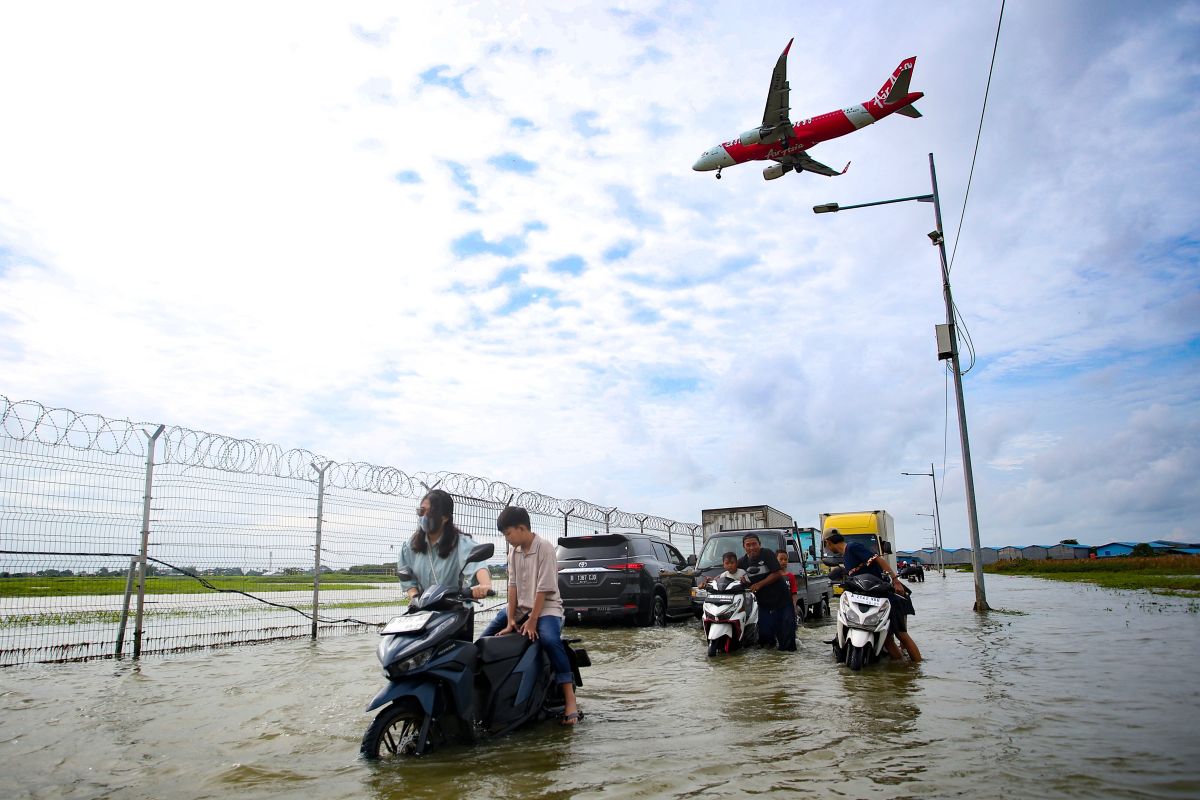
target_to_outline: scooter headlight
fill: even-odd
[[[388,666],[386,670],[387,676],[390,680],[398,680],[413,671],[420,668],[430,661],[434,653],[433,648],[428,648],[419,652],[408,658]]]

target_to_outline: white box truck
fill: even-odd
[[[830,513],[820,513],[822,538],[832,530],[836,530],[848,541],[861,541],[877,554],[882,554],[892,569],[896,571],[895,540],[893,517],[885,510]],[[841,557],[828,552],[822,547],[824,563],[830,565],[841,564]]]
[[[702,510],[703,540],[707,541],[712,535],[724,531],[736,531],[771,528],[790,528],[794,525],[791,516],[766,505],[706,509]]]

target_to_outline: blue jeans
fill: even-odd
[[[548,657],[554,674],[554,679],[557,684],[573,683],[574,675],[561,636],[563,617],[544,615],[538,618],[537,625],[538,642]],[[508,625],[507,609],[501,609],[483,631],[482,637],[493,636]]]

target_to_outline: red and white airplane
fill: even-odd
[[[807,151],[818,143],[842,136],[871,124],[893,113],[916,118],[922,116],[912,104],[924,95],[920,92],[909,92],[909,85],[916,58],[904,59],[872,99],[863,103],[792,123],[789,118],[789,86],[786,75],[786,59],[794,38],[786,46],[775,67],[761,126],[741,134],[738,138],[705,151],[692,167],[697,171],[715,171],[719,180],[723,168],[750,161],[772,160],[778,162],[764,168],[763,179],[773,180],[791,171],[807,171],[831,177],[844,174],[849,165],[839,172],[809,157]]]

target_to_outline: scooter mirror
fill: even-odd
[[[494,555],[495,548],[494,544],[489,542],[484,544],[476,545],[470,552],[466,560],[468,563],[472,563],[484,561]]]

